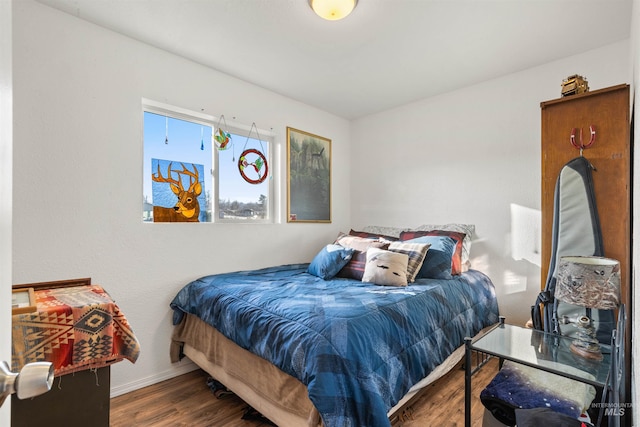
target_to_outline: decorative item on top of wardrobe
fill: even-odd
[[[238,169],[243,179],[250,184],[260,184],[268,177],[268,164],[263,145],[263,144],[254,121],[251,127],[241,154],[238,161]],[[260,145],[260,150],[251,148],[247,150],[247,145],[250,141],[251,133],[254,128]],[[257,176],[254,178],[251,176]]]
[[[561,92],[562,97],[584,93],[588,92],[589,88],[588,83],[586,78],[577,74],[570,76],[563,80],[561,86],[562,87]]]

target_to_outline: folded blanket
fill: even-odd
[[[576,419],[588,408],[595,397],[596,392],[594,387],[580,382],[516,363],[505,361],[503,367],[489,384],[481,393],[480,398],[485,407],[491,412],[496,419],[504,424],[512,426],[516,424],[515,409],[547,408]],[[567,365],[565,371],[578,370]]]

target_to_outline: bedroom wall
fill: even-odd
[[[476,224],[476,235],[471,250],[473,267],[487,273],[495,283],[501,312],[509,323],[524,324],[529,318],[529,311],[540,289],[541,280],[546,280],[547,271],[541,274],[539,266],[540,188],[541,183],[540,120],[540,102],[559,98],[561,79],[576,73],[587,77],[591,91],[630,81],[629,41],[624,41],[557,61],[356,120],[352,123],[351,138],[352,225],[357,228],[370,224],[402,227],[453,222]]]
[[[12,212],[12,137],[13,123],[12,110],[13,89],[12,76],[12,22],[11,18],[12,2],[0,1],[0,302],[0,361],[11,361],[11,311],[9,302],[11,293],[11,272],[12,246],[11,242]],[[0,406],[0,425],[10,425],[10,404]]]
[[[104,286],[125,313],[141,343],[142,353],[135,366],[127,361],[112,366],[112,393],[116,395],[175,375],[194,366],[171,366],[168,354],[171,325],[170,301],[183,284],[205,274],[296,262],[308,262],[323,245],[350,226],[349,122],[318,110],[96,26],[29,0],[13,3],[14,88],[14,140],[13,283],[87,277]],[[286,126],[291,126],[333,139],[333,223],[325,224],[230,225],[226,224],[148,224],[141,221],[142,183],[142,125],[141,102],[142,97],[213,115],[236,116],[236,121],[250,126],[253,121],[262,129],[272,129],[281,148],[274,169],[285,164]],[[286,181],[279,176],[280,219],[286,211]]]

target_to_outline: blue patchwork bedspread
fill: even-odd
[[[486,275],[473,270],[449,280],[420,279],[406,287],[383,287],[350,279],[338,278],[326,281],[306,273],[308,264],[296,264],[203,277],[188,284],[179,292],[171,303],[174,313],[174,324],[180,323],[184,313],[194,314],[242,347],[269,361],[307,386],[310,399],[318,410],[326,427],[390,426],[387,413],[414,384],[426,376],[461,344],[465,336],[472,336],[485,327],[498,321],[498,308],[493,285]]]

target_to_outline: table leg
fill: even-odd
[[[465,427],[471,427],[471,392],[472,360],[471,353],[472,355],[471,345],[472,339],[469,337],[465,337],[465,394]]]

